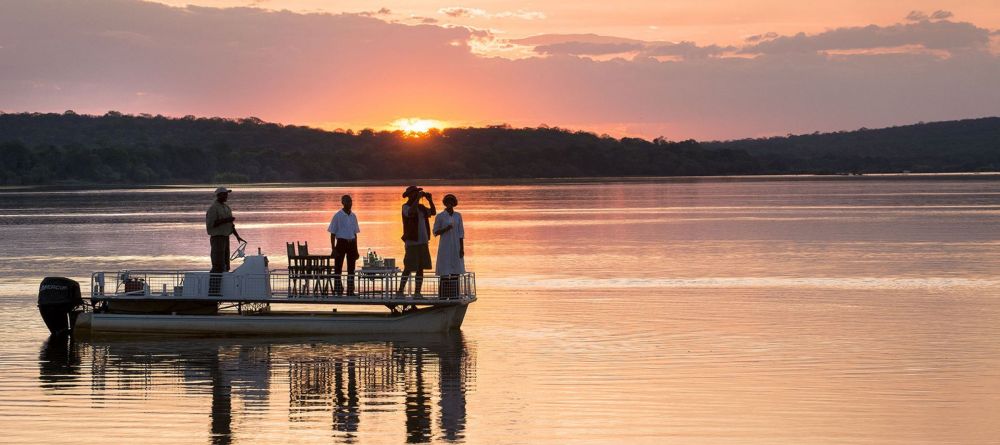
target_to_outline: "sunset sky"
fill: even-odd
[[[874,127],[1000,114],[1000,5],[995,1],[782,0],[576,1],[498,1],[451,2],[415,0],[337,2],[316,0],[143,2],[134,0],[57,1],[49,0],[9,0],[0,2],[0,112],[72,110],[99,115],[111,109],[127,113],[238,117],[255,116],[268,121],[328,128],[391,128],[393,123],[429,119],[454,126],[508,123],[515,126],[550,125],[622,136],[717,139]]]

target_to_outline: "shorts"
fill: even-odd
[[[423,270],[431,269],[432,267],[431,259],[428,244],[424,243],[425,244],[405,245],[404,269],[408,271]]]

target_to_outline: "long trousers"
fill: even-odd
[[[229,236],[210,236],[210,243],[211,250],[210,255],[212,266],[209,287],[209,296],[221,296],[221,283],[222,277],[221,273],[229,271],[230,265]]]
[[[347,264],[347,291],[348,295],[353,295],[355,291],[355,273],[356,263],[359,256],[356,239],[350,240],[337,238],[334,253],[334,272],[336,276],[334,286],[334,293],[338,295],[342,295],[344,289],[341,276],[346,256]]]

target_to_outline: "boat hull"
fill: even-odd
[[[83,313],[78,316],[73,331],[78,334],[106,335],[163,334],[186,335],[318,335],[434,333],[460,329],[469,305],[461,305],[424,308],[406,313],[389,315],[376,313],[366,314],[311,313],[307,314],[283,314],[279,312],[262,315],[221,314],[217,315],[182,315]]]

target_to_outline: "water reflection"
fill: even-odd
[[[57,335],[49,338],[43,346],[39,355],[39,379],[43,390],[59,389],[62,385],[74,385],[80,378],[80,356],[73,351],[71,338],[67,335]]]
[[[66,337],[53,337],[44,343],[39,354],[39,379],[44,392],[54,396],[89,384],[91,404],[99,405],[130,397],[136,391],[145,399],[162,398],[164,385],[179,385],[187,398],[210,397],[210,436],[212,444],[229,444],[238,433],[240,417],[268,410],[272,401],[288,396],[288,422],[314,424],[319,413],[326,413],[332,435],[344,443],[356,443],[365,430],[366,413],[403,412],[405,421],[398,430],[407,443],[426,443],[435,439],[434,417],[438,420],[438,439],[462,442],[466,425],[466,394],[475,374],[474,360],[460,332],[441,335],[411,335],[404,338],[242,339],[118,339],[76,340]],[[386,425],[372,423],[371,428],[386,429]]]

